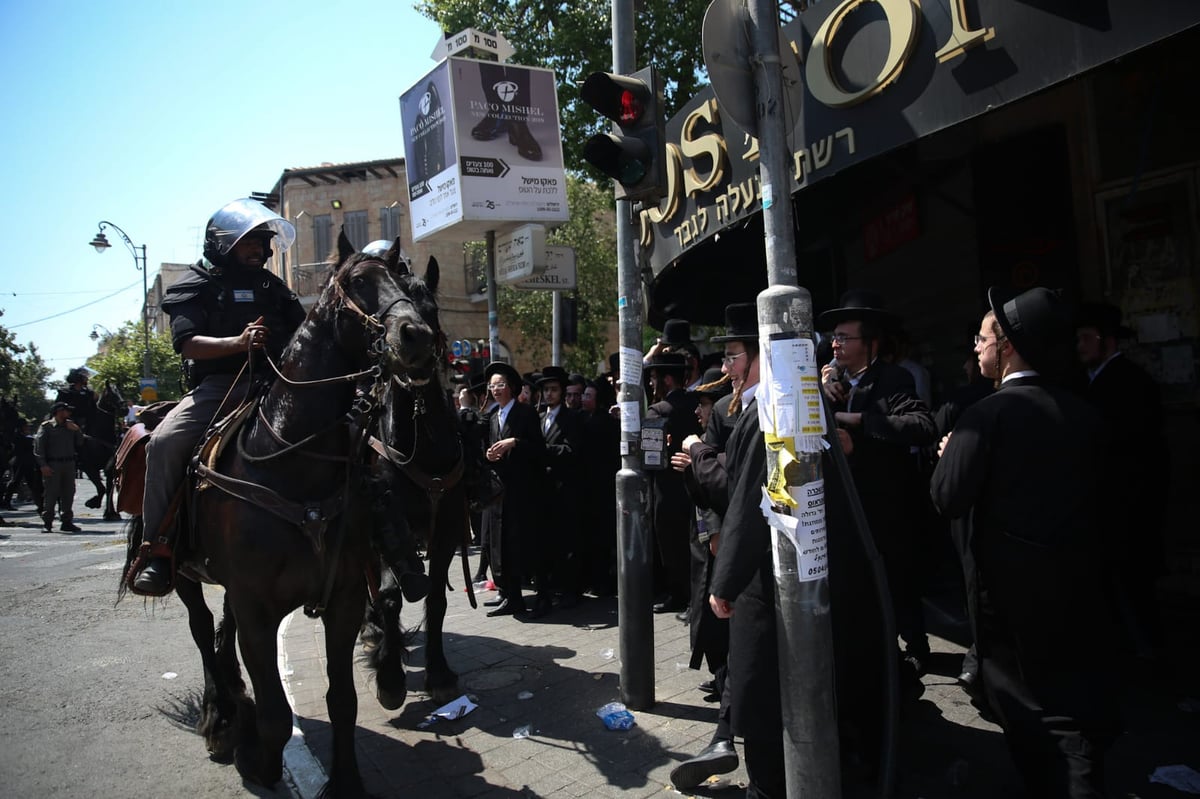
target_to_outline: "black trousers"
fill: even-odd
[[[747,738],[744,742],[744,758],[749,784],[746,791],[746,799],[786,799],[786,773],[782,737],[772,739],[757,739]]]

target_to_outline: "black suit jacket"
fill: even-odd
[[[535,508],[544,479],[544,461],[545,447],[538,414],[532,407],[515,401],[505,421],[504,427],[500,428],[500,413],[498,409],[491,414],[488,424],[488,446],[506,438],[516,438],[516,446],[505,456],[491,465],[504,484],[505,492],[502,501],[485,510],[482,523],[485,535],[492,535],[493,551],[504,535],[516,535],[522,539],[520,548],[526,549],[533,544],[523,533],[530,529]]]
[[[648,407],[646,415],[648,419],[662,418],[666,420],[664,431],[669,440],[663,455],[664,470],[647,472],[651,488],[651,518],[655,530],[661,532],[667,530],[673,531],[677,534],[690,528],[693,512],[682,475],[669,467],[670,456],[680,450],[683,440],[689,435],[702,433],[694,412],[698,399],[681,388],[668,393],[665,399]]]
[[[976,587],[968,602],[977,625],[979,653],[986,663],[989,658],[1013,663],[1044,713],[1091,719],[1107,714],[1102,676],[1098,672],[1112,647],[1100,581],[1098,519],[1106,504],[1107,448],[1099,415],[1079,396],[1046,384],[1037,376],[1005,382],[997,392],[971,406],[959,420],[931,479],[931,495],[940,512],[952,518],[970,516],[968,543],[974,556]]]

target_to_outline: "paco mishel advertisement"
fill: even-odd
[[[555,77],[551,70],[452,57],[438,65],[401,97],[414,240],[420,240],[457,223],[471,223],[461,232],[466,237],[488,229],[503,230],[523,223],[560,223],[568,219],[566,183],[561,144]]]

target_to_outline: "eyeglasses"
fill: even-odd
[[[502,382],[495,382],[488,385],[489,390],[493,390],[506,387],[508,383]]]
[[[863,336],[850,336],[840,333],[835,333],[830,337],[834,343],[841,345],[848,341],[862,340]]]
[[[722,363],[727,366],[733,365],[737,359],[747,354],[745,351],[744,351],[735,355],[726,355],[722,357]]]
[[[976,334],[974,337],[974,344],[977,346],[993,340],[998,343],[1001,341],[1008,340],[1006,336],[987,337]]]

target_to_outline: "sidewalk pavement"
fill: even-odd
[[[360,663],[355,670],[359,695],[358,754],[368,791],[378,797],[643,797],[680,794],[668,785],[671,768],[708,745],[715,726],[716,705],[705,702],[697,686],[711,675],[689,669],[688,628],[671,614],[654,615],[656,703],[650,710],[633,711],[638,724],[630,731],[608,731],[594,710],[618,698],[617,604],[614,598],[594,598],[536,621],[485,617],[486,608],[471,610],[461,583],[454,584],[445,625],[447,658],[460,677],[460,686],[480,707],[458,721],[439,720],[425,730],[417,727],[436,707],[422,691],[423,637],[418,634],[412,653],[407,704],[398,712],[384,711],[375,700],[370,675]],[[1024,796],[997,727],[982,719],[956,681],[964,648],[950,640],[962,631],[961,621],[930,604],[927,609],[933,636],[923,699],[901,721],[898,797],[1006,799]],[[1114,748],[1109,781],[1124,796],[1163,797],[1180,795],[1146,779],[1154,766],[1185,762],[1200,770],[1200,714],[1179,711],[1168,697],[1160,696],[1151,704],[1139,699],[1130,732]],[[327,770],[330,756],[330,732],[325,705],[324,644],[322,624],[295,614],[283,632],[284,670],[306,745]],[[746,780],[745,766],[692,792],[692,796],[742,797]],[[847,774],[844,792],[847,797],[876,795],[861,775]],[[422,607],[405,608],[406,626],[420,622]],[[529,737],[516,737],[518,729],[529,726]]]

